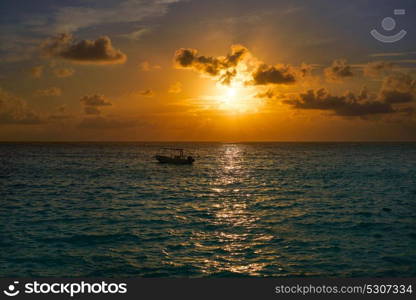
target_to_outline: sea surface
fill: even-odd
[[[416,277],[416,143],[0,143],[0,276],[183,277],[237,277],[242,276],[273,277],[315,276],[324,277]],[[183,147],[197,157],[193,166],[166,165],[157,163],[153,157],[161,147]]]

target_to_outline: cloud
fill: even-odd
[[[149,89],[145,90],[141,91],[140,90],[139,95],[147,97],[153,97],[155,94],[153,90]]]
[[[351,66],[349,65],[348,64],[346,60],[342,59],[338,59],[333,61],[331,66],[325,69],[324,71],[326,78],[330,81],[339,81],[345,78],[351,77],[355,74],[351,71]]]
[[[72,76],[75,72],[75,70],[71,68],[56,68],[58,69],[53,69],[53,72],[55,76],[59,78],[63,78]]]
[[[256,94],[256,97],[261,98],[272,99],[276,97],[274,96],[276,96],[274,91],[270,89],[267,90],[263,92],[258,92],[260,93]]]
[[[61,113],[65,113],[67,109],[67,107],[64,103],[63,105],[60,105],[57,109],[58,112]]]
[[[30,75],[34,78],[41,78],[43,74],[44,68],[43,66],[36,66],[32,67],[29,71]]]
[[[102,95],[96,94],[92,95],[88,95],[84,96],[79,101],[84,103],[84,110],[85,114],[90,115],[99,115],[101,112],[100,107],[109,106],[113,105],[112,104],[112,103]]]
[[[394,73],[384,78],[383,83],[377,95],[370,94],[364,89],[357,95],[349,92],[344,95],[340,96],[331,95],[326,89],[310,90],[305,93],[301,93],[294,99],[283,101],[288,104],[297,109],[324,110],[332,111],[335,115],[342,116],[352,117],[356,116],[361,117],[380,114],[403,113],[409,114],[414,112],[414,107],[404,107],[398,104],[410,103],[415,100],[416,92],[416,81],[409,73]],[[394,107],[397,103],[398,107]]]
[[[97,94],[93,94],[95,95],[88,95],[84,96],[79,100],[82,102],[87,106],[93,106],[97,107],[102,106],[110,106],[113,104],[107,100],[103,95]]]
[[[302,78],[306,77],[311,75],[313,69],[320,65],[315,65],[304,63],[302,63],[298,70]]]
[[[410,74],[402,73],[394,73],[384,78],[379,97],[384,101],[388,103],[406,103],[411,102],[415,99],[416,95],[416,81]]]
[[[84,1],[31,1],[40,5],[35,5],[33,9],[26,10],[16,14],[11,10],[13,22],[5,20],[0,26],[0,61],[19,61],[33,58],[38,50],[39,41],[38,38],[64,32],[76,32],[80,30],[85,30],[85,32],[95,31],[102,26],[106,28],[119,28],[126,29],[127,32],[131,31],[131,26],[136,26],[146,19],[162,16],[167,13],[170,5],[180,1],[178,0],[129,0],[107,1],[95,1],[88,0]]]
[[[140,40],[143,35],[150,32],[150,29],[148,28],[141,28],[139,29],[134,31],[127,34],[123,34],[121,35],[120,36],[128,39],[137,41]]]
[[[54,96],[60,96],[62,94],[62,90],[60,88],[56,87],[50,87],[50,88],[38,90],[35,93],[36,96],[47,96],[45,97]]]
[[[311,74],[312,66],[304,63],[299,67],[280,64],[274,66],[265,64],[254,57],[247,48],[241,45],[232,45],[230,53],[225,56],[205,56],[199,55],[197,49],[187,48],[181,48],[175,52],[174,59],[176,68],[192,69],[200,73],[213,78],[223,85],[229,85],[236,80],[242,81],[247,85],[289,84],[293,84]]]
[[[100,7],[95,5],[79,6],[68,6],[60,8],[52,15],[53,24],[47,24],[56,32],[72,32],[97,25],[120,23],[126,23],[139,22],[146,18],[162,16],[166,14],[170,4],[180,1],[178,0],[122,0],[109,2]],[[42,30],[51,31],[47,27]]]
[[[278,84],[291,84],[296,82],[296,72],[291,66],[285,65],[269,66],[262,63],[258,68],[253,74],[253,84],[257,85]]]
[[[74,41],[71,34],[63,33],[48,39],[42,43],[41,48],[44,55],[51,57],[57,57],[69,60],[71,62],[87,64],[97,64],[101,65],[108,64],[121,64],[126,61],[127,57],[124,53],[117,49],[113,48],[110,38],[106,36],[102,36],[95,40],[88,40]]]
[[[72,116],[66,113],[67,108],[68,107],[64,104],[56,108],[55,112],[50,114],[48,118],[53,121],[60,121],[70,119],[72,118]]]
[[[153,65],[149,62],[148,61],[144,61],[139,64],[139,68],[141,71],[148,72],[148,71],[161,69],[161,66],[159,65]]]
[[[171,84],[168,90],[169,93],[176,94],[180,93],[182,90],[182,86],[181,82],[177,82],[172,84]]]
[[[81,121],[78,126],[81,128],[90,129],[102,130],[103,129],[119,129],[135,127],[138,125],[138,121],[134,120],[120,120],[112,118],[96,117],[92,117],[94,118],[86,118]]]
[[[247,48],[241,45],[232,45],[231,48],[231,53],[227,55],[227,56],[225,59],[225,65],[229,67],[234,67],[238,65],[239,63],[249,52]]]
[[[366,64],[363,68],[363,74],[368,77],[377,77],[381,75],[384,75],[386,72],[391,71],[394,65],[393,63],[384,61],[374,61]]]
[[[85,106],[84,109],[85,114],[90,115],[97,115],[101,114],[101,112],[97,107],[93,106]]]
[[[28,108],[26,102],[0,88],[0,125],[36,125],[41,124],[44,122],[37,113],[32,110]]]
[[[358,96],[348,92],[345,96],[335,96],[330,94],[327,90],[322,88],[317,90],[309,90],[308,92],[299,94],[297,99],[293,99],[284,101],[286,103],[297,109],[314,110],[328,110],[334,112],[335,115],[341,116],[352,117],[357,116],[361,117],[378,114],[387,114],[396,112],[391,105],[392,104],[381,101],[370,99],[366,91],[364,89]]]
[[[228,70],[220,76],[219,81],[222,84],[226,85],[230,85],[233,79],[237,74],[237,70],[235,69],[231,69],[233,70]]]
[[[391,90],[392,91],[385,90],[387,91],[382,91],[381,97],[383,100],[384,101],[388,103],[408,103],[413,101],[414,99],[414,94],[409,92],[402,92]]]
[[[238,45],[232,45],[230,53],[226,57],[221,56],[217,57],[199,55],[197,49],[187,48],[181,48],[175,52],[174,59],[176,68],[180,68],[191,69],[205,75],[218,78],[224,84],[229,84],[232,79],[236,74],[235,68],[249,52],[244,46]]]
[[[390,52],[388,53],[374,53],[369,56],[374,57],[390,57],[405,56],[413,54],[416,54],[416,52]]]

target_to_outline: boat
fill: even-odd
[[[178,148],[162,148],[162,150],[167,150],[171,151],[170,155],[160,155],[162,154],[155,155],[156,160],[160,161],[158,162],[161,163],[176,164],[180,165],[191,164],[196,160],[191,156],[185,156],[184,153],[184,149]]]

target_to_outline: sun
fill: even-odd
[[[230,99],[228,100],[233,100],[235,97],[238,91],[237,90],[235,87],[229,87],[226,92],[226,98]]]
[[[244,113],[256,110],[258,106],[258,102],[251,89],[241,84],[235,83],[231,85],[217,85],[218,95],[215,97],[218,104],[219,109],[235,113]]]

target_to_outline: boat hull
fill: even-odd
[[[185,158],[173,158],[168,156],[156,155],[155,157],[158,161],[160,163],[175,164],[180,165],[184,165],[188,164],[189,165],[193,163],[194,161],[195,160],[191,157]]]

